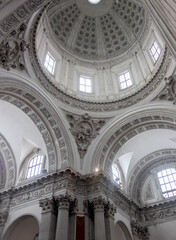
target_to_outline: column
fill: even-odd
[[[0,214],[0,239],[2,239],[2,238],[4,227],[6,223],[8,215],[8,212],[6,211],[1,213]]]
[[[75,200],[70,203],[69,219],[69,230],[68,239],[71,240],[75,240],[76,238],[76,220],[77,208],[78,202],[76,198]]]
[[[55,204],[54,199],[42,199],[44,200],[40,200],[39,205],[40,203],[40,207],[42,207],[42,215],[40,227],[39,234],[39,240],[53,240],[55,239],[56,223],[56,219]]]
[[[98,198],[93,201],[94,207],[94,228],[95,236],[95,240],[106,240],[105,229],[105,222],[104,211],[105,203],[103,199],[102,198]]]
[[[90,238],[90,230],[89,215],[88,210],[89,204],[88,200],[85,200],[83,204],[84,204],[84,208],[85,220],[85,240],[89,240]]]
[[[115,206],[114,208],[113,204],[108,203],[106,206],[105,211],[105,220],[106,236],[106,240],[111,240],[116,239],[115,236],[115,232],[114,229],[115,231],[114,227],[115,229],[114,222],[114,215],[116,211]]]
[[[67,196],[62,196],[58,198],[59,203],[58,206],[58,214],[57,221],[56,236],[55,240],[68,240],[68,235],[69,217],[69,211],[70,203],[71,199]]]

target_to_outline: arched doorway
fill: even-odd
[[[115,228],[115,239],[122,240],[132,240],[132,238],[127,227],[126,226],[123,222],[120,221],[116,223]]]
[[[38,222],[33,216],[27,215],[19,218],[14,222],[12,224],[7,230],[3,238],[3,240],[35,240],[38,238],[36,238],[38,234],[39,230],[39,226]]]

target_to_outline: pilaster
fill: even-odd
[[[94,199],[93,203],[94,209],[94,228],[95,236],[95,240],[106,240],[105,227],[105,220],[104,213],[105,205],[105,201],[100,197],[95,199]]]
[[[115,230],[114,221],[114,215],[116,211],[116,209],[113,204],[108,203],[105,208],[105,222],[106,236],[106,240],[113,240],[115,235],[115,231],[113,230]]]
[[[55,203],[54,199],[49,199],[45,198],[47,199],[40,200],[39,205],[40,203],[40,207],[42,207],[42,215],[40,227],[39,236],[39,240],[53,240],[55,239],[56,223],[56,218]]]
[[[55,240],[68,240],[68,236],[69,222],[69,210],[71,199],[70,197],[66,195],[67,196],[62,196],[58,197],[58,216],[57,221],[56,236]]]

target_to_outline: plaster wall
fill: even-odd
[[[159,224],[154,225],[149,227],[150,239],[151,240],[164,240],[168,239],[171,240],[175,240],[176,238],[176,220],[172,221],[171,221]]]

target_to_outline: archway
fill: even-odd
[[[24,240],[24,236],[25,238],[25,240],[35,240],[37,235],[38,235],[39,229],[39,225],[37,220],[33,216],[27,215],[19,218],[15,221],[12,224],[7,230],[6,234],[4,235],[3,240]]]
[[[127,227],[126,226],[123,222],[120,221],[116,223],[115,228],[115,238],[113,239],[124,240],[132,240],[132,238]]]

